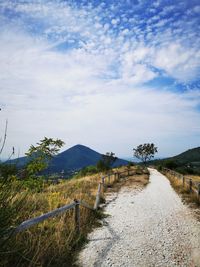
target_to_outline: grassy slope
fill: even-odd
[[[195,193],[190,193],[189,188],[187,184],[186,183],[184,187],[181,179],[178,179],[176,178],[168,172],[166,173],[164,173],[170,181],[171,184],[176,191],[181,194],[181,195],[183,199],[184,200],[189,203],[191,202],[197,204],[199,207],[200,203],[199,199]],[[200,182],[200,178],[199,176],[191,176],[189,175],[184,177],[189,178],[191,178],[195,181]],[[194,179],[193,179],[194,177],[196,178]]]
[[[5,266],[71,266],[72,254],[80,245],[85,239],[88,232],[95,223],[98,215],[84,208],[81,208],[81,234],[77,236],[74,227],[74,214],[72,210],[67,212],[63,215],[45,221],[19,234],[12,239],[9,245],[10,253],[4,254],[0,260],[0,265]],[[101,178],[99,174],[91,175],[82,178],[69,180],[57,185],[52,185],[48,187],[41,193],[33,193],[29,192],[23,207],[23,212],[18,215],[17,222],[22,222],[27,219],[32,218],[72,202],[75,198],[84,200],[93,207],[94,204],[97,188]],[[130,179],[134,183],[138,183],[141,181],[143,185],[147,183],[147,177],[138,173]],[[136,173],[135,167],[131,170]],[[123,171],[123,167],[118,170]]]

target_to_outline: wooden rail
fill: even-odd
[[[15,228],[14,233],[18,233],[23,231],[47,219],[61,214],[69,210],[74,209],[74,219],[76,232],[79,233],[80,231],[80,205],[84,207],[93,211],[97,210],[99,206],[101,197],[101,193],[104,192],[105,188],[109,185],[110,185],[111,176],[114,176],[114,181],[118,181],[122,177],[119,175],[126,173],[127,173],[126,177],[130,175],[130,171],[128,168],[126,171],[120,172],[114,172],[110,173],[105,176],[102,177],[102,182],[99,183],[95,202],[94,207],[92,207],[87,203],[83,200],[79,200],[75,199],[72,203],[69,204],[49,212],[34,218],[27,220],[23,222],[17,227]],[[108,182],[105,181],[108,180]]]
[[[167,168],[162,168],[164,172],[166,172],[170,173],[170,174],[178,179],[182,180],[182,183],[183,187],[188,186],[189,191],[190,193],[194,193],[198,195],[197,196],[200,202],[200,182],[193,181],[190,177],[190,179],[187,178],[183,175],[179,173],[174,171]]]

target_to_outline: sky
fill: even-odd
[[[45,136],[62,139],[65,143],[63,150],[77,144],[83,144],[102,153],[113,151],[119,157],[131,157],[135,147],[143,143],[153,142],[158,148],[158,157],[172,156],[194,147],[200,146],[200,35],[200,0],[108,0],[104,1],[68,0],[0,0],[0,136],[3,136],[6,119],[8,120],[8,128],[6,145],[1,156],[5,158],[11,153],[14,145],[16,156],[23,156],[30,146],[35,144]]]

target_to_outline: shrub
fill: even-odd
[[[85,167],[78,172],[78,173],[74,176],[78,178],[81,177],[89,175],[98,173],[98,170],[96,166],[87,166],[89,167]]]

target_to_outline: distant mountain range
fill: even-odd
[[[74,172],[75,171],[91,165],[96,165],[98,161],[102,158],[102,154],[99,153],[83,145],[76,145],[72,147],[59,154],[52,159],[47,170],[48,173],[61,173],[59,172],[63,171],[66,173]],[[26,157],[20,157],[22,158],[15,159],[9,162],[14,163],[16,163],[18,167],[22,167],[23,166],[28,162],[28,158]],[[127,165],[129,161],[121,159],[118,159],[114,162],[113,167],[114,167],[122,165]]]

